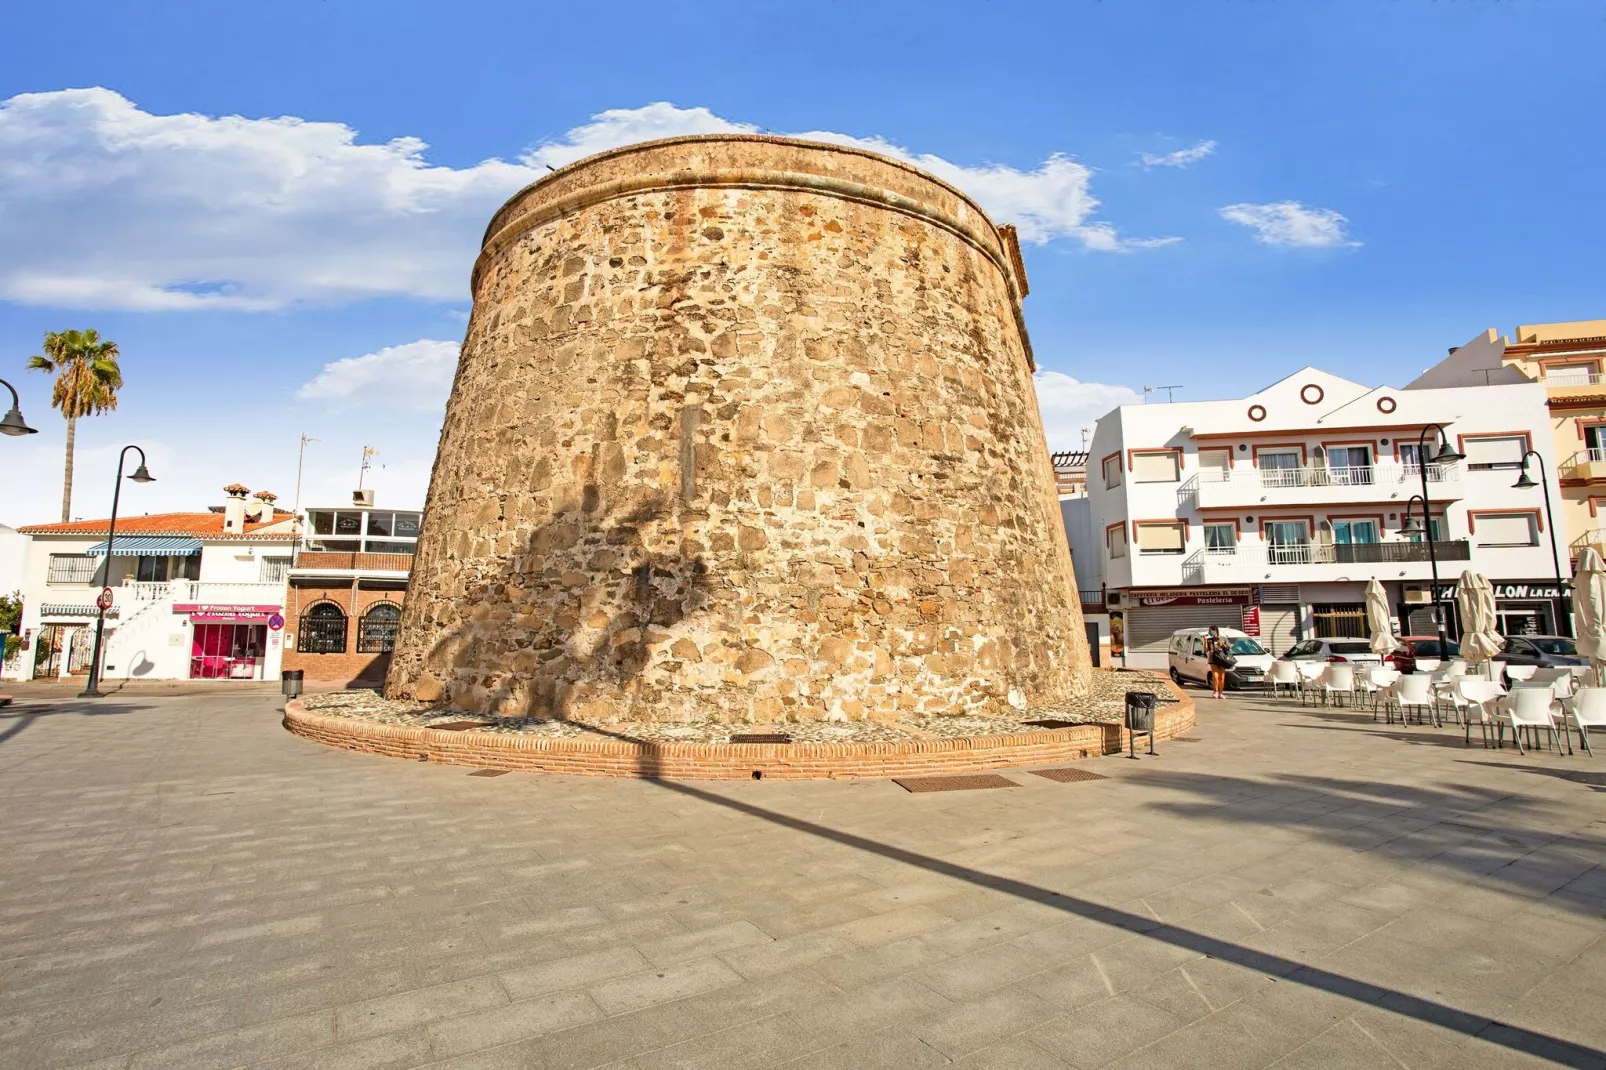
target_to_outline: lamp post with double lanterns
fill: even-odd
[[[1439,597],[1439,583],[1435,542],[1431,519],[1431,500],[1428,483],[1428,465],[1448,465],[1460,462],[1465,456],[1452,448],[1442,424],[1430,424],[1423,428],[1419,436],[1417,459],[1422,489],[1420,496],[1413,496],[1407,506],[1406,523],[1401,532],[1409,535],[1413,533],[1410,506],[1419,500],[1422,504],[1422,535],[1428,547],[1431,578],[1431,596],[1434,608],[1440,651],[1445,650],[1448,639],[1445,615],[1442,601]],[[1429,458],[1427,448],[1431,431],[1439,448],[1433,457]]]
[[[1536,484],[1527,471],[1530,457],[1538,462],[1542,474],[1538,483],[1542,490],[1545,508],[1545,521],[1549,528],[1548,534],[1558,590],[1558,599],[1561,610],[1561,618],[1557,623],[1559,634],[1568,636],[1572,634],[1570,592],[1559,563],[1559,553],[1556,546],[1557,531],[1553,518],[1551,500],[1548,489],[1548,475],[1542,456],[1536,451],[1530,449],[1524,455],[1521,462],[1521,474],[1512,489],[1532,489]]]
[[[132,482],[147,483],[154,481],[146,466],[146,457],[142,449],[136,445],[128,445],[123,448],[119,455],[112,507],[105,550],[105,562],[102,568],[99,586],[104,590],[109,589],[110,567],[113,555],[113,544],[124,464],[128,451],[133,450],[139,454],[140,462],[135,471],[128,477]],[[104,597],[97,597],[98,612],[92,657],[86,689],[78,696],[84,698],[104,697],[99,689],[104,629],[107,601]]]
[[[18,393],[12,384],[0,378],[0,386],[4,386],[10,393],[12,401],[11,407],[0,419],[0,434],[14,437],[37,433],[37,429],[28,426],[20,413]]]

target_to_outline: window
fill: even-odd
[[[164,582],[168,579],[169,558],[158,556],[139,556],[136,560],[135,577],[137,582]]]
[[[1198,453],[1198,458],[1202,480],[1213,482],[1224,482],[1228,480],[1231,466],[1231,451],[1227,449],[1201,449]]]
[[[1329,480],[1336,485],[1370,485],[1373,481],[1371,448],[1366,446],[1333,446],[1327,452]]]
[[[1285,658],[1309,657],[1319,654],[1323,648],[1323,644],[1315,640],[1305,640],[1286,653]]]
[[[1403,443],[1397,443],[1396,449],[1397,454],[1402,465],[1409,473],[1414,475],[1419,473],[1421,460],[1421,447],[1419,442]]]
[[[1370,544],[1378,542],[1378,523],[1374,520],[1346,520],[1338,519],[1331,522],[1334,542],[1341,545],[1352,544]]]
[[[1444,516],[1440,515],[1430,517],[1428,527],[1431,539],[1435,542],[1440,542],[1445,540]],[[1406,538],[1411,541],[1420,543],[1423,539],[1420,531],[1406,534]],[[1420,525],[1420,516],[1414,518]],[[1406,520],[1402,519],[1402,529]]]
[[[1318,604],[1313,607],[1313,616],[1316,635],[1321,638],[1342,638],[1365,639],[1369,634],[1366,621],[1364,603],[1346,603],[1342,604]],[[1360,644],[1354,652],[1359,653],[1370,648]],[[1335,653],[1344,653],[1336,644],[1333,648]]]
[[[366,552],[410,554],[415,551],[421,513],[387,512],[368,512],[367,517],[367,537],[363,547]]]
[[[265,556],[260,559],[259,570],[259,581],[266,583],[279,583],[284,582],[286,573],[293,559],[287,556]]]
[[[1102,469],[1105,488],[1109,489],[1120,486],[1122,482],[1122,472],[1120,455],[1116,454],[1105,459],[1102,463]]]
[[[1472,470],[1483,470],[1501,468],[1519,468],[1528,449],[1527,437],[1521,435],[1474,437],[1464,437],[1462,448],[1466,458],[1467,467]]]
[[[336,551],[358,551],[361,547],[362,512],[353,510],[312,510],[307,514],[311,533],[307,541],[309,549]]]
[[[1530,513],[1512,514],[1471,514],[1479,547],[1524,546],[1538,546],[1537,527],[1537,514]]]
[[[1596,367],[1591,361],[1586,363],[1551,365],[1544,370],[1543,379],[1546,384],[1554,386],[1589,385],[1597,380]]]
[[[1179,482],[1180,476],[1180,453],[1175,451],[1135,453],[1132,460],[1132,469],[1135,483]]]
[[[1236,529],[1233,523],[1206,523],[1203,527],[1206,548],[1212,552],[1223,552],[1230,553],[1235,549],[1236,539]]]
[[[345,653],[347,644],[346,614],[334,603],[322,602],[312,606],[302,615],[298,637],[298,652],[327,654],[332,653]]]
[[[1184,552],[1186,532],[1186,524],[1182,522],[1175,523],[1142,523],[1135,526],[1138,546],[1140,554],[1180,554]]]
[[[101,558],[84,555],[65,555],[51,554],[47,582],[55,584],[89,584],[94,582],[96,573],[100,565]]]
[[[373,605],[360,619],[357,647],[358,653],[383,653],[392,651],[396,642],[401,612],[399,606],[393,603],[383,602]]]
[[[1265,522],[1263,530],[1267,545],[1268,561],[1272,564],[1299,564],[1308,563],[1312,560],[1308,522],[1304,520],[1274,520]]]
[[[1106,537],[1108,553],[1111,558],[1122,558],[1126,556],[1127,550],[1127,539],[1124,524],[1107,529]]]
[[[1302,454],[1296,450],[1268,450],[1257,453],[1256,462],[1261,472],[1261,481],[1263,486],[1294,486],[1301,485],[1302,469]]]

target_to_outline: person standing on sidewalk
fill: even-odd
[[[1230,652],[1229,645],[1216,628],[1211,627],[1206,643],[1206,652],[1212,689],[1212,698],[1225,699],[1226,675],[1235,662]]]

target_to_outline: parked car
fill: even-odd
[[[1447,639],[1442,650],[1437,636],[1406,636],[1400,638],[1400,646],[1393,652],[1383,658],[1384,664],[1390,664],[1403,673],[1411,673],[1417,671],[1434,671],[1448,658],[1459,657],[1459,644]]]
[[[1217,633],[1229,643],[1229,649],[1236,660],[1236,666],[1227,672],[1227,685],[1229,689],[1257,688],[1263,686],[1266,673],[1274,659],[1255,639],[1236,629],[1218,628]],[[1210,629],[1192,628],[1174,632],[1168,648],[1170,678],[1180,687],[1191,681],[1203,684],[1208,682],[1209,667],[1205,653],[1205,641]]]
[[[1530,665],[1540,668],[1571,668],[1589,665],[1589,659],[1578,655],[1575,641],[1568,637],[1544,635],[1507,636],[1503,651],[1494,655],[1492,661],[1501,667],[1502,677],[1509,683],[1509,678],[1504,672],[1505,665]]]
[[[1309,639],[1301,642],[1282,655],[1282,660],[1293,661],[1350,662],[1375,666],[1381,665],[1383,660],[1379,655],[1372,651],[1368,639]]]

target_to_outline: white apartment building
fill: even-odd
[[[22,679],[85,677],[91,660],[101,583],[112,588],[112,604],[107,613],[102,660],[102,679],[165,679],[276,680],[282,657],[286,579],[297,535],[294,516],[274,510],[270,501],[246,501],[247,488],[233,486],[222,508],[198,513],[172,513],[118,518],[109,569],[106,565],[107,519],[28,526],[19,530],[30,539],[24,573],[23,652],[15,674]]]
[[[1166,638],[1177,628],[1214,625],[1243,628],[1279,654],[1302,638],[1366,636],[1363,587],[1374,576],[1385,583],[1401,634],[1432,635],[1434,597],[1445,606],[1451,636],[1460,634],[1453,603],[1454,582],[1468,568],[1488,575],[1495,588],[1502,632],[1509,634],[1556,633],[1560,601],[1553,548],[1566,568],[1565,534],[1548,521],[1541,488],[1514,489],[1527,450],[1541,454],[1551,501],[1560,508],[1545,388],[1537,384],[1414,389],[1372,388],[1308,367],[1249,397],[1232,400],[1122,406],[1099,420],[1089,449],[1087,497],[1060,502],[1081,588],[1102,589],[1106,608],[1123,613],[1128,665],[1164,667]],[[1437,464],[1437,433],[1430,433],[1426,465],[1418,451],[1422,433],[1437,423],[1463,462]],[[1433,591],[1429,547],[1420,532],[1423,471],[1431,504],[1431,534],[1440,583]],[[1408,515],[1416,517],[1417,533],[1403,531]]]

